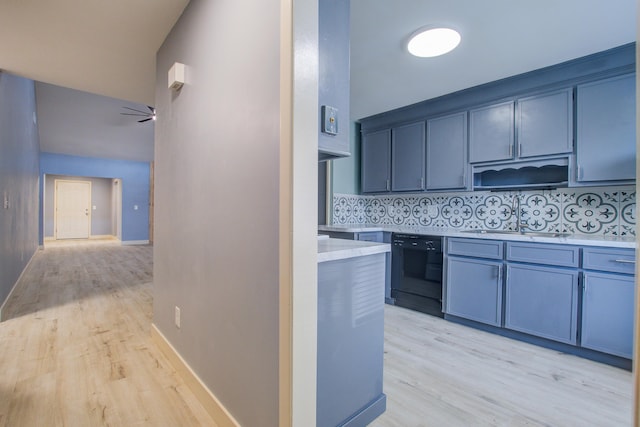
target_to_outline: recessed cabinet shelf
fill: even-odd
[[[473,168],[473,188],[477,190],[483,189],[488,190],[501,189],[544,188],[550,188],[567,187],[569,180],[569,163],[568,158],[563,158],[550,161],[545,161],[529,162],[518,164],[507,164],[477,167]]]

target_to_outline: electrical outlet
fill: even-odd
[[[4,191],[4,195],[3,200],[4,200],[3,205],[5,210],[8,209],[9,209],[9,199],[8,195],[6,191]]]
[[[175,306],[175,324],[177,328],[180,328],[181,326],[181,315],[180,308],[177,306]]]

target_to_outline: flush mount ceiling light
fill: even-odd
[[[407,46],[409,52],[413,55],[419,57],[433,57],[442,55],[451,51],[460,44],[461,36],[457,31],[450,28],[439,28],[429,27],[427,28],[421,28],[412,35]]]

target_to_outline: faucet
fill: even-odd
[[[522,218],[521,201],[520,194],[516,194],[514,198],[512,203],[512,207],[511,211],[512,215],[516,215],[516,221],[515,225],[516,227],[516,231],[521,232],[519,233],[524,233],[526,228],[528,228],[527,221],[523,221]]]

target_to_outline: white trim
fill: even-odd
[[[14,284],[11,290],[5,299],[0,307],[0,322],[3,322],[5,320],[3,316],[5,306],[10,299],[17,287],[17,286],[33,260],[36,254],[41,248],[39,247],[33,254],[23,269],[20,275]]]
[[[147,245],[149,244],[149,240],[128,240],[124,241],[121,241],[121,245],[123,246],[136,245]]]
[[[90,240],[109,239],[113,240],[117,240],[119,241],[115,235],[109,234],[105,234],[107,235],[90,235],[88,239]]]
[[[198,400],[219,427],[240,427],[240,425],[226,408],[222,404],[218,399],[207,387],[156,326],[153,322],[151,325],[151,338],[154,343],[184,381],[188,387],[194,394]]]

